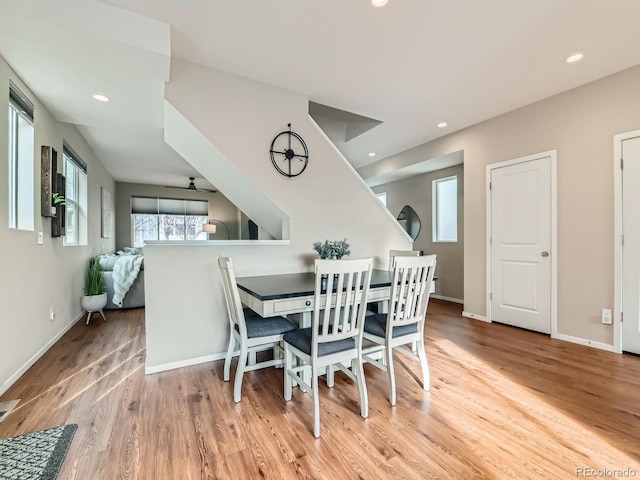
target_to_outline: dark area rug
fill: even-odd
[[[0,480],[55,480],[66,455],[77,428],[77,424],[70,424],[46,430],[0,440]]]

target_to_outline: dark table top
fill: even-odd
[[[314,294],[315,286],[315,276],[314,272],[305,272],[303,273],[283,274],[260,276],[244,277],[240,277],[236,279],[237,284],[240,289],[252,295],[262,301],[307,296]],[[384,270],[373,269],[371,279],[370,288],[383,287],[387,287],[391,285],[391,272]]]

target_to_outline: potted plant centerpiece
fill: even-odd
[[[315,251],[319,254],[321,259],[341,259],[345,256],[350,255],[350,245],[346,239],[335,241],[326,240],[323,242],[314,242],[313,247]]]
[[[334,259],[339,260],[346,256],[350,255],[350,245],[346,239],[335,241],[326,240],[323,242],[314,242],[313,247],[315,251],[319,254],[321,259]],[[321,274],[321,289],[326,291],[327,283],[327,274]],[[336,278],[338,277],[334,277],[334,287]]]
[[[85,285],[84,294],[81,301],[82,308],[88,312],[86,323],[88,325],[92,312],[99,312],[106,322],[102,309],[107,305],[107,295],[105,288],[103,270],[100,264],[100,256],[93,256],[90,260],[85,279]]]

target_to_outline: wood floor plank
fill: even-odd
[[[431,300],[424,333],[431,374],[431,391],[422,390],[419,365],[403,357],[397,358],[396,367],[398,401],[395,407],[389,406],[387,374],[367,364],[365,370],[370,410],[368,419],[361,418],[358,390],[350,379],[338,372],[332,390],[320,381],[321,439],[313,438],[313,405],[311,397],[296,389],[290,402],[283,401],[283,369],[259,370],[245,374],[240,404],[233,402],[233,382],[222,382],[223,361],[215,362],[144,376],[144,309],[108,311],[108,322],[76,323],[0,400],[23,399],[0,425],[0,439],[69,423],[79,426],[61,472],[59,479],[151,480],[278,479],[573,479],[578,468],[609,469],[609,478],[624,478],[624,471],[640,476],[640,357],[614,354],[552,339],[546,336],[498,324],[489,324],[462,317],[460,305]]]

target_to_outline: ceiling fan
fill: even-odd
[[[195,184],[195,177],[189,177],[190,182],[188,186],[186,187],[181,187],[171,186],[165,185],[166,188],[174,188],[187,190],[195,192],[205,192],[216,193],[217,191],[218,190],[205,189],[197,188]]]

